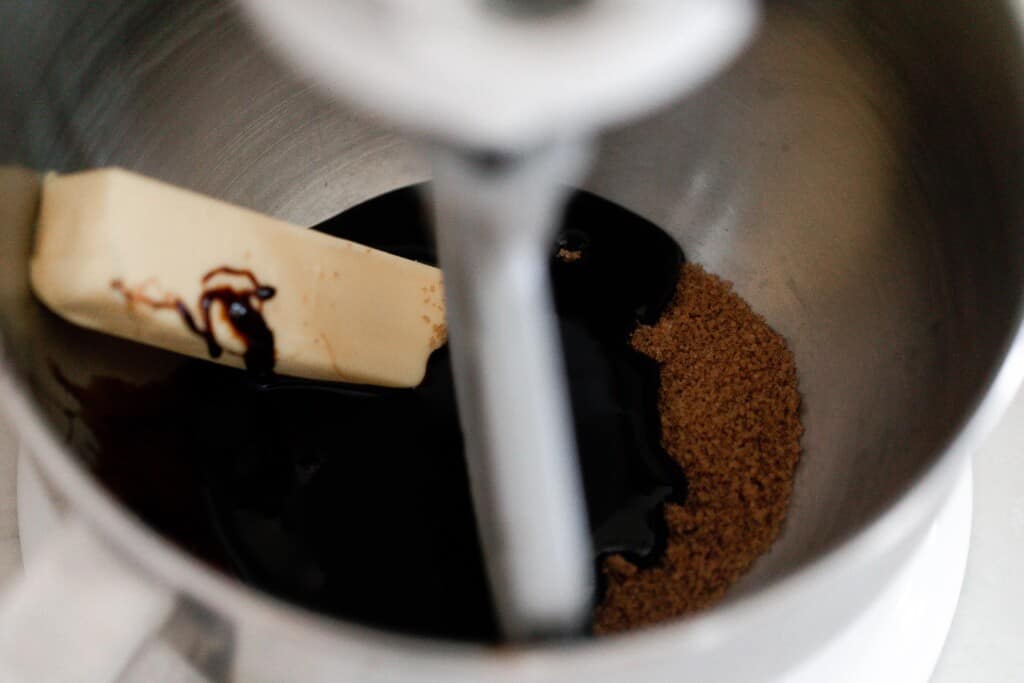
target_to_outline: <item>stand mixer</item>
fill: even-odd
[[[278,681],[670,681],[684,677],[733,683],[778,679],[806,663],[818,674],[847,670],[829,646],[842,640],[861,662],[883,663],[868,639],[847,638],[856,622],[898,660],[911,657],[902,637],[929,623],[933,662],[956,596],[970,496],[950,497],[968,462],[1024,377],[1022,358],[1024,167],[1017,140],[1024,121],[1024,48],[1016,3],[906,0],[766,1],[758,33],[732,66],[704,87],[665,68],[661,87],[644,78],[608,90],[619,104],[579,94],[592,105],[527,116],[511,96],[485,115],[471,106],[462,120],[429,103],[441,55],[496,34],[467,32],[439,41],[427,7],[440,7],[437,17],[467,14],[442,3],[288,3],[235,4],[216,0],[38,0],[0,4],[0,84],[7,95],[0,102],[0,406],[20,438],[24,478],[38,468],[42,486],[18,485],[27,571],[0,599],[0,659],[41,681],[61,667],[108,681],[157,646],[173,650],[211,680]],[[569,556],[582,520],[572,510],[575,473],[569,446],[547,461],[569,493],[528,491],[567,535],[557,581],[567,594],[542,611],[524,597],[549,598],[524,567],[493,566],[492,584],[507,585],[503,625],[514,642],[499,647],[413,636],[311,611],[209,567],[116,499],[67,441],[66,393],[52,383],[49,362],[109,377],[129,376],[129,358],[58,324],[30,295],[26,272],[39,172],[118,166],[307,226],[390,191],[437,179],[434,211],[479,254],[504,221],[483,221],[510,185],[547,188],[532,208],[538,235],[561,201],[551,185],[581,177],[588,156],[593,162],[580,187],[656,224],[694,262],[727,280],[792,346],[804,401],[804,451],[784,532],[721,603],[707,611],[637,632],[598,638],[560,638],[576,628],[576,601],[593,577]],[[514,26],[566,36],[573,17],[598,16],[601,3],[496,2],[473,9]],[[404,36],[433,36],[437,58],[389,59],[394,43],[379,39],[385,7],[410,18]],[[686,32],[668,21],[644,23],[641,10],[611,22],[641,55],[666,47],[627,28]],[[68,514],[46,533],[30,535],[32,490],[64,500]],[[510,486],[519,481],[497,467],[518,467],[518,460],[492,462],[491,432],[480,432],[479,478]],[[915,617],[901,635],[875,628],[905,604],[898,587],[922,588]],[[587,82],[599,84],[626,51],[610,30]],[[364,13],[343,32],[326,19],[290,30],[301,9]],[[552,543],[552,532],[494,515],[488,524],[515,529],[526,545]],[[518,268],[541,237],[517,225]],[[957,539],[954,553],[924,553],[936,539]],[[370,93],[390,81],[404,103]],[[924,656],[905,680],[922,680],[930,665]],[[475,91],[476,103],[500,102],[489,86]],[[949,500],[960,510],[952,527],[942,522]],[[371,60],[337,57],[343,43]],[[492,40],[480,53],[498,56],[505,41]],[[14,594],[30,622],[9,613]],[[423,70],[414,77],[393,75],[410,63]],[[266,54],[277,43],[285,60]]]
[[[652,109],[703,83],[733,58],[751,36],[759,9],[753,0],[672,0],[557,2],[454,0],[426,4],[412,0],[341,2],[306,0],[287,4],[252,1],[244,4],[271,42],[313,79],[337,95],[369,109],[426,140],[434,168],[435,230],[446,289],[448,327],[473,497],[491,588],[505,636],[518,640],[577,633],[589,615],[594,586],[586,520],[547,271],[547,252],[571,185],[579,183],[587,168],[592,136],[601,128]]]

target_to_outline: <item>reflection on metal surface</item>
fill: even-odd
[[[178,583],[267,637],[238,643],[245,670],[298,677],[383,670],[479,680],[508,671],[509,659],[542,672],[604,680],[620,676],[642,656],[652,670],[687,671],[691,678],[730,680],[752,674],[763,678],[826,639],[876,594],[922,534],[967,452],[1008,398],[1024,367],[1013,363],[963,441],[952,442],[980,404],[1018,331],[1024,278],[1024,152],[1019,141],[1024,117],[1024,74],[1016,17],[1009,2],[878,0],[770,3],[765,29],[752,52],[699,96],[606,137],[588,187],[672,231],[689,253],[729,280],[793,344],[807,408],[805,450],[793,508],[783,537],[728,604],[699,619],[593,647],[539,649],[500,661],[481,651],[401,640],[342,624],[327,625],[238,591],[160,545],[98,496],[52,436],[63,426],[57,413],[44,433],[22,395],[4,397],[36,441],[39,461],[68,494],[148,571]],[[115,163],[300,222],[313,223],[368,197],[424,178],[426,168],[403,139],[329,103],[265,55],[242,24],[217,1],[104,3],[80,23],[84,0],[40,0],[30,3],[0,3],[0,23],[19,38],[0,42],[0,161],[39,169]],[[53,327],[16,357],[17,377],[26,376],[49,353],[86,374],[124,352]],[[17,293],[4,265],[0,310],[4,341],[38,328]],[[89,38],[76,32],[112,13],[122,18]],[[129,375],[157,372],[146,361],[116,358]],[[24,239],[10,222],[0,227],[0,244]],[[790,636],[781,640],[777,626],[784,619]]]

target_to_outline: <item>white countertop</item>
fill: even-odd
[[[951,632],[932,683],[1024,681],[1024,579],[1024,486],[1024,395],[1023,391],[1017,397],[1005,418],[975,458],[973,532],[965,584]],[[16,460],[15,442],[8,426],[0,416],[0,582],[5,582],[20,569],[15,488]]]
[[[1024,681],[1024,533],[1024,392],[1020,392],[1001,423],[974,458],[974,517],[967,572],[956,616],[942,656],[933,678],[933,683],[950,683]]]

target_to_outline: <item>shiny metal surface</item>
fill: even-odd
[[[781,539],[722,606],[694,619],[607,641],[502,652],[401,638],[346,624],[330,623],[276,603],[209,572],[149,533],[98,490],[62,446],[63,417],[52,409],[45,365],[52,356],[88,372],[116,366],[128,374],[154,371],[127,352],[115,359],[42,312],[27,296],[23,276],[30,213],[32,176],[7,170],[0,181],[0,321],[5,357],[0,396],[45,471],[83,516],[146,575],[174,586],[216,612],[237,631],[237,677],[270,680],[283,672],[313,680],[346,674],[365,680],[567,680],[610,680],[642,671],[651,681],[680,674],[716,680],[760,680],[800,658],[848,622],[905,559],[948,490],[959,465],[996,418],[1024,373],[1024,351],[1017,342],[1024,285],[1024,135],[1024,84],[1018,18],[1007,2],[865,0],[861,2],[774,2],[756,45],[732,70],[692,99],[607,136],[587,187],[661,224],[679,239],[689,257],[726,277],[793,344],[805,406],[805,451],[790,517]],[[36,169],[118,164],[294,220],[311,224],[370,196],[427,177],[429,171],[404,140],[326,101],[271,61],[230,9],[217,3],[37,1],[0,4],[0,23],[9,37],[0,47],[0,162]]]
[[[469,482],[490,592],[504,639],[515,642],[579,635],[588,625],[596,576],[566,378],[549,275],[549,255],[568,196],[565,187],[584,177],[589,145],[573,141],[548,146],[489,165],[453,147],[438,147],[431,152],[433,174],[431,194],[437,251],[444,278],[446,324]]]

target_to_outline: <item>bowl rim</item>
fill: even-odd
[[[291,641],[303,640],[311,647],[322,647],[340,662],[346,659],[369,666],[443,666],[458,673],[481,677],[507,674],[509,662],[525,660],[552,666],[551,675],[576,676],[584,665],[589,669],[617,661],[678,654],[685,645],[696,651],[708,651],[742,630],[742,624],[784,611],[812,586],[831,586],[835,577],[875,562],[924,528],[951,489],[957,474],[1003,416],[1024,380],[1024,294],[1012,314],[1003,349],[958,426],[930,464],[920,472],[900,496],[843,539],[813,559],[733,601],[727,601],[697,615],[598,640],[496,648],[492,646],[411,636],[325,617],[272,596],[215,571],[153,531],[102,487],[51,429],[26,384],[5,354],[5,340],[0,336],[0,411],[6,415],[12,430],[45,477],[67,499],[72,510],[124,561],[144,574],[240,623],[250,623],[288,634]],[[1003,4],[1015,21],[1019,43],[1024,2],[1007,2]]]

